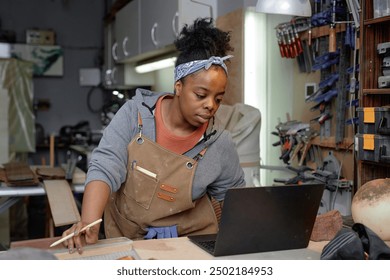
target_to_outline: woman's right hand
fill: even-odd
[[[70,255],[76,251],[80,254],[82,253],[82,248],[87,244],[94,244],[98,241],[100,224],[98,224],[88,228],[82,232],[79,231],[84,227],[89,224],[81,221],[80,221],[68,229],[63,232],[62,237],[64,237],[70,234],[74,233],[73,237],[63,242],[64,246],[68,248]]]

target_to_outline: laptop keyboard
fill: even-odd
[[[198,244],[202,247],[209,252],[214,252],[216,240],[209,240],[207,241],[198,241]]]

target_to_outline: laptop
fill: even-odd
[[[324,188],[324,184],[307,184],[299,185],[232,188],[226,192],[218,234],[194,235],[187,236],[191,241],[214,256],[219,256],[265,252],[304,248],[308,246],[314,224],[319,208]]]

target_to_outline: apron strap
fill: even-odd
[[[138,126],[139,138],[143,137],[142,136],[142,130],[143,126],[142,119],[139,111],[138,113]]]
[[[197,161],[203,158],[204,155],[207,149],[207,147],[206,147],[198,153],[193,159],[196,161]]]
[[[139,111],[138,113],[138,127],[139,137],[137,138],[142,138],[142,130],[143,126],[142,119]],[[198,153],[193,159],[196,161],[197,161],[203,158],[204,155],[207,149],[207,147],[206,147]]]

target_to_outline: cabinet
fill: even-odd
[[[122,87],[125,83],[124,78],[124,65],[117,63],[115,59],[116,57],[116,48],[117,44],[115,38],[115,21],[112,21],[104,27],[104,55],[103,78],[103,86],[108,89],[113,89]]]
[[[390,104],[390,88],[378,88],[378,77],[383,75],[382,70],[383,55],[378,54],[377,49],[378,44],[390,41],[390,16],[374,18],[373,0],[362,1],[361,29],[360,40],[361,47],[360,58],[360,84],[361,84],[359,96],[361,107],[380,107]],[[369,181],[374,179],[390,177],[390,163],[362,160],[359,155],[358,168],[358,187]]]
[[[144,53],[160,48],[167,45],[172,44],[177,34],[178,6],[178,1],[172,0],[143,0],[141,7],[141,35],[140,39],[141,45],[141,52]]]
[[[119,63],[129,63],[145,59],[174,50],[173,43],[185,23],[192,23],[197,17],[212,17],[216,18],[216,6],[217,0],[132,0],[116,13],[115,20],[115,34],[116,40],[112,47],[112,55],[115,61]]]
[[[123,63],[128,59],[135,57],[139,54],[139,40],[136,39],[139,37],[139,0],[133,0],[116,13],[116,19],[111,21],[104,26],[104,55],[103,78],[103,86],[107,89],[124,89],[133,88],[139,86],[151,86],[154,82],[154,78],[151,73],[141,74],[136,73],[133,67]]]
[[[134,0],[130,2],[120,10],[117,12],[115,20],[115,34],[116,40],[112,47],[112,55],[115,61],[121,62],[140,53],[140,45],[138,39],[140,35],[140,0]]]
[[[209,4],[201,1],[183,0],[143,0],[141,6],[141,53],[152,51],[163,47],[172,44],[178,35],[182,27],[187,23],[191,23],[198,17],[213,17],[212,13],[215,9]],[[202,1],[212,3],[214,1]]]

